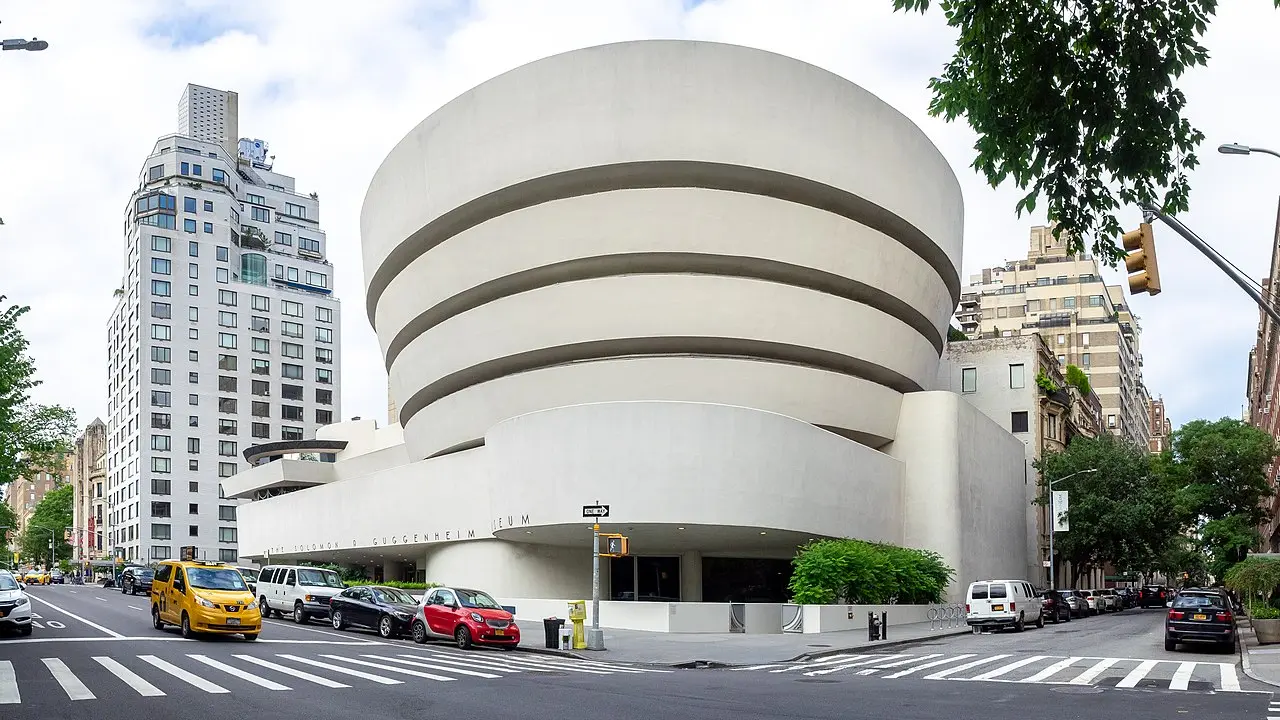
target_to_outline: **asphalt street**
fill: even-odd
[[[269,716],[277,720],[376,716],[380,718],[528,718],[592,716],[623,719],[664,717],[748,720],[758,718],[864,718],[870,720],[1022,719],[1048,710],[1056,720],[1115,717],[1133,720],[1186,717],[1213,719],[1269,718],[1272,693],[1241,677],[1239,691],[1222,689],[1221,671],[1235,656],[1191,653],[1165,654],[1159,643],[1160,612],[1132,612],[1016,634],[968,636],[867,652],[863,660],[815,659],[813,667],[705,670],[675,670],[516,652],[477,650],[464,652],[444,644],[385,641],[368,632],[337,632],[318,622],[303,626],[271,619],[256,643],[228,638],[183,641],[173,628],[163,632],[151,628],[146,599],[90,586],[31,587],[39,624],[31,638],[0,637],[0,718],[168,718],[193,713],[202,720],[220,717]],[[1116,687],[1109,669],[1087,683],[1011,680],[965,681],[1021,660],[1052,656],[1065,674],[1092,667],[1088,658],[1107,657],[1168,665],[1175,675],[1192,662],[1184,691],[1146,682],[1160,673],[1149,672],[1131,687]],[[952,655],[970,656],[963,664],[1000,654],[1005,658],[949,676],[953,683],[927,677],[949,667]],[[1006,673],[1045,675],[1038,660]],[[1061,665],[1066,658],[1081,658],[1075,666]]]

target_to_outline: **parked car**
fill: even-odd
[[[1106,602],[1101,596],[1097,595],[1095,590],[1081,590],[1077,592],[1082,594],[1086,602],[1088,609],[1089,615],[1097,615],[1105,611]]]
[[[1042,601],[1028,582],[1015,580],[985,580],[970,584],[966,598],[966,620],[975,633],[985,628],[991,629],[1012,627],[1018,631],[1024,630],[1027,622],[1034,622],[1037,627],[1043,627],[1045,620]]]
[[[288,613],[296,623],[304,624],[312,617],[327,618],[331,599],[347,587],[335,571],[322,568],[282,565],[263,568],[256,582],[256,592],[264,616],[274,612],[278,618]]]
[[[1139,589],[1139,596],[1138,603],[1141,608],[1165,607],[1167,602],[1172,599],[1172,594],[1170,594],[1164,586],[1158,585],[1146,585]]]
[[[1078,594],[1078,591],[1070,589],[1059,590],[1063,596],[1068,606],[1072,619],[1079,618],[1087,616],[1087,605],[1082,596]]]
[[[411,625],[411,634],[415,643],[424,643],[428,637],[452,638],[459,648],[466,649],[474,645],[490,645],[513,651],[519,643],[520,631],[513,616],[486,593],[472,589],[439,587],[427,592]]]
[[[1191,591],[1178,593],[1166,615],[1164,646],[1166,651],[1175,651],[1180,643],[1193,642],[1207,642],[1216,644],[1221,650],[1229,652],[1234,650],[1236,638],[1234,616],[1232,612],[1229,598],[1223,593]]]
[[[1068,591],[1045,590],[1038,593],[1042,601],[1043,611],[1048,620],[1056,624],[1060,622],[1069,622],[1072,618],[1071,600],[1068,596]]]
[[[260,572],[258,569],[240,566],[236,566],[234,569],[240,572],[251,592],[257,596],[257,583]]]
[[[256,601],[239,573],[221,563],[198,561],[170,561],[161,562],[155,571],[150,597],[153,626],[160,631],[170,624],[180,626],[183,637],[190,639],[202,633],[223,634],[241,634],[247,642],[256,640],[261,630],[262,620]]]
[[[141,594],[149,596],[154,578],[154,572],[151,568],[130,566],[121,573],[120,584],[122,594],[135,595]]]
[[[51,584],[65,584],[65,580],[64,575],[61,569],[55,568],[49,572],[49,580]]]
[[[1106,601],[1109,612],[1118,612],[1124,610],[1123,597],[1117,593],[1114,589],[1105,588],[1098,591]]]
[[[15,576],[7,570],[0,570],[0,631],[16,630],[21,635],[29,637],[32,633],[32,608],[30,600],[25,591],[25,585]]]
[[[357,625],[376,630],[382,638],[394,638],[408,632],[418,610],[418,602],[411,595],[397,588],[380,586],[359,586],[346,589],[331,599],[329,616],[335,630],[344,630],[349,625]]]

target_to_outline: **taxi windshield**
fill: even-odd
[[[187,568],[187,575],[190,584],[193,588],[214,590],[247,591],[248,589],[240,573],[231,569]]]

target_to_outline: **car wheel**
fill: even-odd
[[[181,618],[181,634],[184,639],[193,639],[195,635],[191,628],[188,614],[184,611]]]
[[[250,642],[258,640],[259,634],[257,633],[247,633],[243,635],[245,640]]]
[[[296,601],[293,612],[293,619],[295,623],[304,624],[309,620],[309,618],[303,607],[301,601]]]
[[[345,630],[346,624],[341,612],[340,610],[334,612],[331,618],[332,627],[336,630]]]
[[[411,631],[412,638],[414,642],[420,644],[425,643],[427,636],[425,624],[422,621],[416,620],[412,624]]]
[[[1015,630],[1018,632],[1023,632],[1026,628],[1024,615],[1020,614],[1015,624]]]
[[[391,617],[384,615],[380,620],[378,628],[380,636],[385,639],[389,639],[394,638],[397,634],[395,631],[395,626]]]
[[[1036,620],[1036,627],[1040,629],[1044,628],[1045,624],[1045,618],[1042,610],[1041,610]]]
[[[153,627],[158,630],[163,630],[165,627],[165,623],[161,619],[158,609],[153,606],[152,611],[152,615]]]
[[[472,640],[470,630],[464,625],[459,625],[455,632],[455,640],[458,647],[464,650],[469,649],[472,645]]]
[[[265,596],[260,596],[258,602],[258,606],[260,613],[263,618],[271,618],[271,611],[267,603]]]
[[[1177,641],[1166,637],[1164,641],[1164,649],[1171,652],[1177,650]]]
[[[18,629],[21,636],[30,636],[33,631],[33,625],[29,624]]]

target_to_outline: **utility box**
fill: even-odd
[[[578,650],[587,648],[585,636],[586,604],[585,600],[576,600],[568,603],[569,618],[573,627],[573,648]]]

